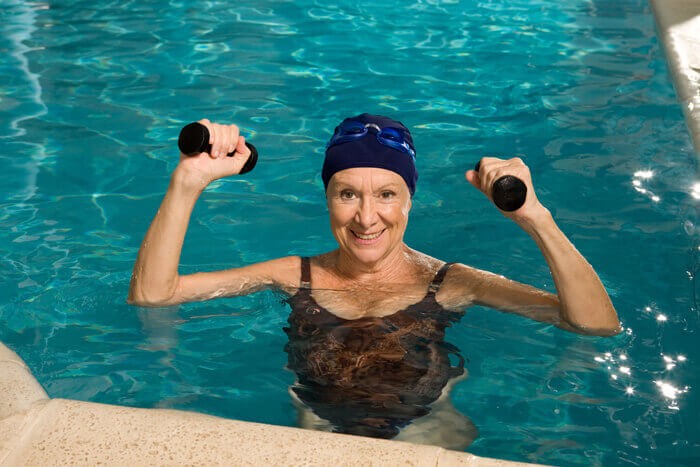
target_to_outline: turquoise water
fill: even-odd
[[[462,177],[481,155],[523,155],[531,168],[539,197],[598,271],[616,306],[626,331],[613,339],[583,337],[483,308],[472,308],[448,337],[468,358],[470,377],[454,389],[455,406],[477,424],[481,435],[468,450],[477,455],[561,465],[692,465],[700,459],[698,314],[695,278],[699,249],[695,158],[656,36],[649,7],[645,1],[498,1],[334,2],[210,1],[194,6],[188,2],[4,2],[0,14],[0,163],[0,339],[25,359],[51,396],[144,407],[174,407],[245,420],[295,426],[296,416],[287,392],[294,376],[284,369],[286,308],[274,293],[150,311],[125,305],[130,271],[143,235],[159,204],[177,160],[176,137],[182,124],[204,117],[238,124],[261,151],[261,162],[251,175],[219,182],[202,197],[195,210],[182,257],[183,272],[224,268],[289,254],[313,254],[333,248],[319,174],[324,143],[340,117],[365,111],[392,115],[414,129],[420,177],[406,240],[410,246],[445,260],[460,261],[552,290],[548,269],[531,239],[492,208]]]

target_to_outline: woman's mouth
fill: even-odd
[[[376,243],[379,239],[385,230],[386,229],[380,230],[382,231],[371,233],[361,233],[351,230],[352,233],[355,238],[356,242],[363,245],[368,245]]]

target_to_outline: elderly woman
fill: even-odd
[[[234,269],[181,276],[178,272],[179,257],[191,212],[200,193],[214,180],[239,173],[250,153],[236,125],[224,126],[201,120],[210,133],[211,152],[192,157],[181,156],[161,206],[144,238],[134,269],[128,302],[142,306],[164,306],[228,296],[243,295],[271,287],[289,294],[289,368],[297,373],[298,382],[291,391],[307,426],[347,433],[401,439],[423,420],[467,434],[471,429],[467,419],[458,420],[445,396],[451,382],[465,375],[462,363],[452,367],[449,356],[458,354],[457,349],[444,341],[445,329],[460,318],[467,307],[475,304],[524,315],[574,332],[610,336],[621,330],[616,312],[597,274],[556,225],[549,211],[537,199],[527,167],[518,159],[482,158],[479,171],[466,171],[466,179],[490,199],[492,182],[505,175],[514,175],[525,183],[528,196],[520,209],[502,213],[526,231],[541,249],[554,279],[557,295],[462,264],[445,263],[408,247],[403,241],[417,179],[414,145],[408,129],[400,122],[381,116],[364,114],[344,120],[336,129],[327,147],[322,173],[331,225],[338,249],[309,258],[290,256]],[[460,446],[459,441],[433,441],[451,447]]]

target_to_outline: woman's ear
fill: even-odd
[[[411,197],[408,199],[407,208],[405,212],[405,213],[407,216],[409,215],[412,208],[412,197]]]

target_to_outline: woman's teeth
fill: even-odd
[[[370,240],[374,239],[378,237],[382,234],[383,231],[378,232],[373,234],[361,234],[353,231],[353,234],[357,237],[363,240]]]

